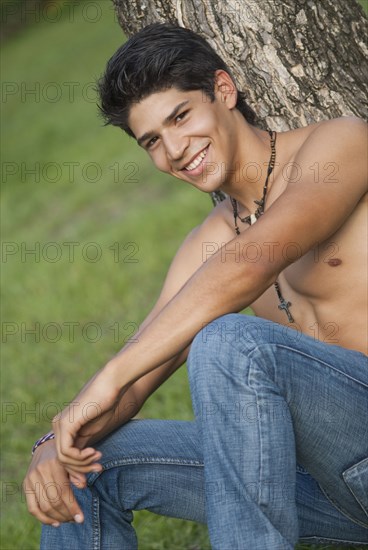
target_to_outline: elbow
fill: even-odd
[[[278,271],[274,266],[269,263],[257,262],[249,264],[243,264],[236,276],[230,283],[230,287],[232,287],[232,311],[239,311],[248,307],[256,300],[270,287],[275,283],[278,277]]]

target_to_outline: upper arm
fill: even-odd
[[[187,236],[179,248],[169,268],[161,291],[158,299],[153,309],[149,315],[145,320],[142,326],[146,324],[154,316],[175,296],[190,278],[212,254],[218,251],[222,245],[230,241],[234,236],[234,232],[229,226],[223,213],[225,209],[225,205],[221,203],[213,209],[213,210],[201,225],[194,228]]]
[[[261,250],[260,258],[261,268],[272,279],[288,265],[297,260],[317,244],[323,242],[337,231],[349,217],[367,190],[367,125],[361,119],[347,117],[326,122],[314,131],[303,146],[295,160],[301,176],[288,184],[285,190],[266,211],[259,221],[238,239],[246,241],[252,240],[257,242]],[[271,263],[269,259],[270,242],[273,243],[275,255]],[[316,178],[311,166],[317,167],[321,176]],[[286,248],[288,253],[284,254]]]
[[[179,248],[170,266],[157,302],[140,327],[140,332],[159,314],[162,309],[180,290],[190,278],[201,266],[210,254],[216,252],[222,244],[232,239],[233,232],[225,220],[223,213],[225,205],[219,204],[212,211],[202,224],[194,228],[187,236]],[[170,362],[155,369],[139,379],[133,384],[132,389],[138,401],[142,402],[158,388],[186,359],[189,347],[181,353],[176,362]]]

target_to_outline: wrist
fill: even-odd
[[[44,435],[35,442],[32,448],[32,457],[35,452],[37,448],[48,441],[55,439],[55,435],[54,432],[51,431]]]
[[[110,387],[114,387],[118,392],[127,389],[132,382],[128,381],[128,378],[126,370],[124,367],[124,362],[122,357],[118,355],[114,357],[106,364],[104,368],[106,379],[108,379]]]

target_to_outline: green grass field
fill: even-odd
[[[181,183],[155,171],[141,151],[120,130],[103,127],[96,115],[95,96],[91,84],[103,71],[106,61],[121,43],[124,37],[114,17],[111,1],[101,0],[85,11],[80,2],[71,14],[63,14],[58,23],[42,20],[8,41],[2,52],[3,108],[2,274],[3,278],[2,316],[2,507],[1,550],[37,549],[41,525],[27,513],[21,486],[29,461],[31,447],[35,439],[48,430],[51,419],[94,373],[118,350],[144,318],[155,302],[170,261],[183,238],[211,209],[210,199]],[[135,515],[141,550],[209,549],[206,528],[193,523],[168,519],[141,512]],[[193,419],[185,369],[180,369],[146,404],[141,413],[142,417]]]

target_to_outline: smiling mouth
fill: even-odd
[[[208,145],[204,150],[199,153],[191,163],[184,167],[183,170],[188,171],[192,171],[199,167],[200,165],[203,161],[207,154],[208,149]]]

